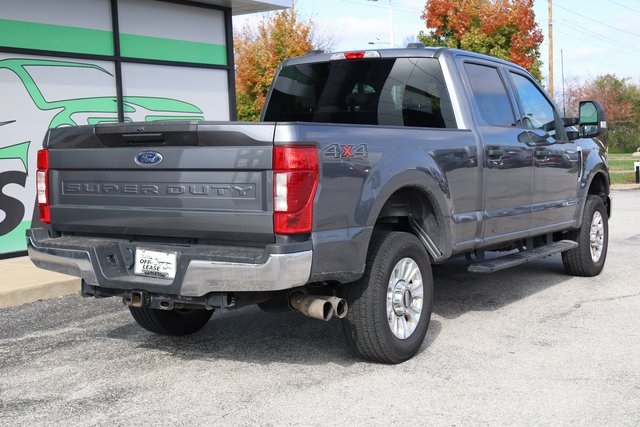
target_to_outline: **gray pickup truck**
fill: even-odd
[[[121,297],[141,327],[160,334],[179,335],[195,332],[207,323],[214,310],[256,304],[265,310],[294,309],[317,319],[341,318],[348,343],[359,356],[378,362],[399,363],[415,355],[423,342],[431,316],[433,296],[432,264],[465,255],[471,272],[488,273],[561,252],[566,272],[583,277],[600,274],[606,258],[611,199],[605,147],[595,138],[607,128],[603,110],[595,101],[581,102],[579,118],[564,118],[542,88],[523,68],[501,60],[456,49],[416,48],[313,54],[285,61],[277,71],[260,123],[196,122],[119,123],[50,130],[38,155],[38,207],[43,227],[28,230],[28,251],[35,265],[82,278],[82,296]]]

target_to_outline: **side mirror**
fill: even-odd
[[[579,129],[581,137],[595,137],[604,134],[607,128],[607,124],[604,110],[597,101],[581,101],[579,104]]]

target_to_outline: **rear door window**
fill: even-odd
[[[489,125],[496,126],[515,126],[515,117],[511,103],[504,83],[497,68],[473,63],[465,63],[464,66],[472,89],[474,101],[478,111],[483,120]]]
[[[439,63],[435,58],[391,58],[370,60],[342,60],[286,66],[281,71],[275,82],[264,117],[265,121],[289,121],[362,124],[420,127],[456,128],[456,121]]]

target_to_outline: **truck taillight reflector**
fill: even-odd
[[[279,234],[288,234],[309,233],[312,229],[313,202],[318,184],[318,155],[316,146],[276,146],[274,150],[273,162],[274,176],[274,233]]]
[[[47,149],[37,151],[37,169],[36,176],[37,198],[40,221],[44,223],[50,223],[50,209],[49,186],[49,158]]]

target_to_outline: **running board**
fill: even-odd
[[[554,254],[563,252],[578,247],[577,242],[569,240],[564,240],[516,253],[483,261],[472,263],[467,270],[474,273],[491,273],[526,263],[527,262],[543,258]]]

